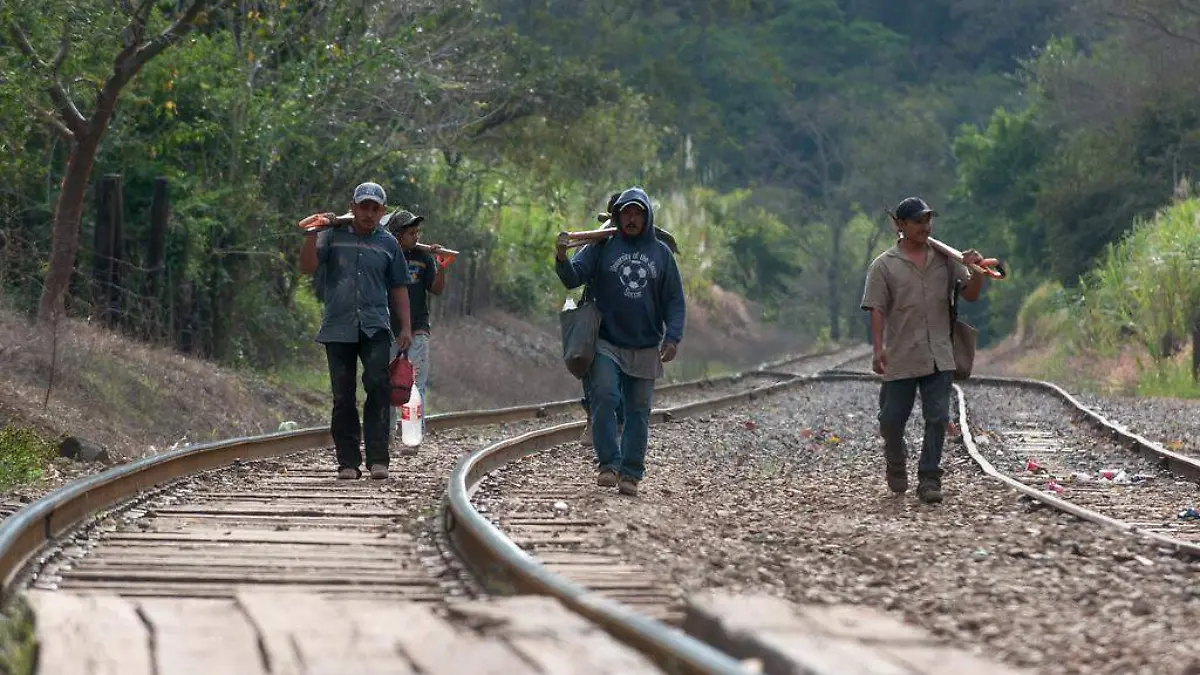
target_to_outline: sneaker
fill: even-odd
[[[906,492],[908,488],[908,480],[907,471],[904,464],[893,464],[889,462],[885,470],[886,482],[889,489],[896,494],[902,494]]]
[[[632,496],[637,496],[638,492],[638,481],[628,476],[622,476],[618,482],[618,489],[621,494]]]
[[[932,479],[927,479],[919,482],[917,493],[919,499],[923,502],[931,504],[941,503],[943,500],[943,494],[941,489],[940,480]]]
[[[418,454],[419,448],[421,446],[410,446],[401,444],[397,453],[401,456],[414,456]]]
[[[360,472],[358,468],[352,467],[343,467],[338,470],[337,478],[343,480],[354,480],[360,478]]]
[[[389,470],[387,465],[381,464],[375,464],[370,467],[370,475],[372,479],[387,479],[389,476]]]
[[[593,447],[592,431],[589,423],[587,423],[584,428],[579,438],[579,443],[585,447]]]
[[[600,487],[613,487],[618,485],[618,480],[617,473],[610,469],[606,469],[599,472],[596,483]]]

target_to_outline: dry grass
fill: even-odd
[[[288,377],[267,377],[221,367],[165,349],[134,342],[82,321],[65,322],[57,330],[31,324],[27,316],[0,309],[0,427],[12,420],[52,440],[64,435],[79,435],[106,447],[115,458],[134,458],[161,451],[175,445],[276,431],[281,421],[294,420],[302,427],[327,424],[329,405],[323,355],[314,354],[312,363],[295,364]],[[552,320],[539,324],[496,311],[435,326],[432,353],[430,412],[511,405],[579,397],[579,383],[561,365],[558,327]],[[758,323],[753,308],[727,293],[718,293],[710,304],[691,303],[680,361],[667,369],[673,380],[731,370],[789,350],[793,346]],[[43,406],[53,362],[55,366],[48,404]]]
[[[49,437],[79,435],[105,446],[115,457],[132,458],[162,450],[172,445],[274,431],[283,420],[294,420],[303,426],[320,424],[326,418],[325,401],[311,393],[284,390],[267,384],[263,378],[223,368],[161,348],[144,345],[76,320],[62,323],[57,330],[31,324],[26,316],[0,309],[0,425],[13,418]]]

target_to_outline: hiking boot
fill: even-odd
[[[606,469],[599,472],[596,483],[600,487],[612,487],[617,486],[618,482],[617,473],[610,469]]]
[[[621,494],[631,496],[637,496],[638,492],[638,481],[628,476],[621,476],[618,482],[618,489]]]
[[[359,469],[354,467],[343,467],[338,470],[337,478],[344,480],[353,480],[357,479],[361,476]]]
[[[917,493],[919,499],[923,502],[931,504],[941,503],[943,500],[943,496],[940,479],[924,478],[919,481]]]
[[[586,423],[584,428],[579,438],[579,443],[585,447],[593,447],[592,431],[590,423]]]
[[[903,463],[894,463],[888,462],[885,472],[887,486],[894,494],[902,494],[906,492],[908,488],[908,479],[906,467]]]
[[[389,470],[387,465],[383,464],[375,464],[370,466],[370,475],[372,479],[378,479],[376,480],[387,479],[389,476]]]

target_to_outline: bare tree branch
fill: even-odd
[[[208,4],[209,0],[193,0],[182,16],[178,17],[174,23],[166,29],[158,36],[138,49],[136,59],[138,69],[147,61],[156,56],[169,46],[180,39],[194,27],[195,21],[199,14]]]
[[[42,116],[55,132],[65,140],[71,142],[75,140],[75,134],[66,125],[59,116],[52,112],[48,111],[42,111]]]
[[[69,28],[64,24],[59,51],[50,67],[50,71],[57,77],[60,70],[68,55],[70,43],[69,38]]]
[[[48,86],[48,92],[63,123],[75,137],[87,133],[87,122],[71,99],[69,94],[58,79],[57,74],[57,67],[61,65],[60,58],[65,60],[65,40],[55,61],[56,67],[52,70],[38,54],[21,28],[14,21],[9,21],[8,26],[9,31],[21,52],[32,61],[35,68],[42,71],[50,70],[49,75],[52,81]]]
[[[1119,0],[1115,2],[1106,2],[1101,10],[1103,15],[1116,20],[1141,25],[1170,38],[1180,40],[1200,47],[1200,37],[1183,31],[1180,27],[1171,25],[1168,20],[1181,14],[1200,17],[1200,9],[1190,6],[1183,0],[1175,0],[1170,7],[1164,6],[1162,2],[1147,1],[1139,2],[1130,2]],[[1185,23],[1196,23],[1194,19]]]

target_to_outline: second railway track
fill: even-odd
[[[577,453],[576,482],[564,481],[553,490],[527,490],[503,469],[540,450],[576,440],[582,425],[575,400],[442,416],[429,420],[434,434],[418,458],[396,458],[392,481],[337,481],[329,475],[327,451],[297,451],[329,440],[317,430],[221,444],[157,458],[72,486],[10,519],[0,530],[0,554],[8,592],[18,587],[149,599],[201,599],[237,603],[249,586],[280,594],[302,591],[346,599],[383,597],[427,603],[443,612],[455,600],[528,592],[551,595],[651,657],[669,672],[736,672],[736,662],[656,621],[679,623],[682,595],[651,566],[631,564],[593,533],[602,523],[572,514],[570,502],[587,489],[593,474],[582,449]],[[790,390],[823,372],[823,379],[865,378],[864,374],[829,372],[863,355],[861,349],[767,364],[753,372],[666,387],[656,393],[656,422],[706,414]],[[1186,473],[1191,461],[1167,454],[1152,461]],[[1053,506],[1059,498],[1043,492],[1037,496]],[[22,565],[33,553],[39,556],[32,566]],[[1157,542],[1178,542],[1159,532]],[[476,507],[494,522],[477,518]],[[968,425],[966,443],[975,448]],[[1125,435],[1108,429],[1125,445]]]

